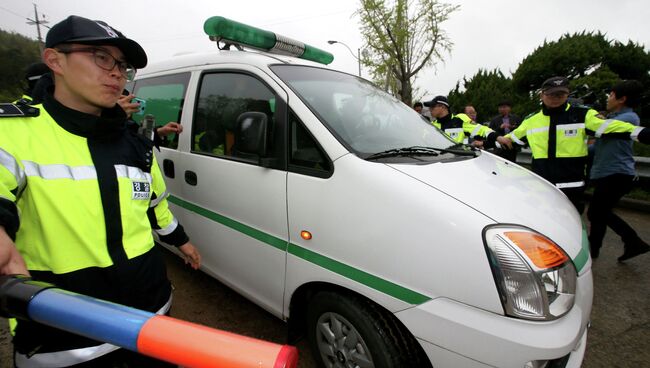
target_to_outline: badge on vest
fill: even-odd
[[[564,133],[565,137],[576,137],[578,133],[578,129],[567,129],[569,130],[565,130]]]
[[[24,105],[20,104],[20,105],[8,103],[0,103],[0,117],[34,117],[39,115],[40,111],[39,109],[28,105]]]
[[[149,200],[151,191],[150,188],[151,186],[149,182],[133,181],[132,184],[132,200]]]

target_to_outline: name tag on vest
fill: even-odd
[[[573,137],[577,136],[578,132],[578,130],[576,129],[567,129],[569,130],[565,130],[565,136],[568,137]]]
[[[150,197],[150,183],[146,182],[134,181],[132,183],[132,199],[137,200],[148,200]]]

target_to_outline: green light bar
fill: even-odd
[[[206,20],[204,24],[204,32],[213,39],[226,41],[248,47],[268,52],[297,57],[303,59],[309,60],[324,64],[330,64],[334,58],[331,53],[277,34],[241,23],[219,16],[215,16]]]

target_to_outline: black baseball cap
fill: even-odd
[[[563,92],[569,93],[570,91],[569,86],[569,82],[567,78],[559,76],[555,76],[544,81],[541,87],[542,91],[546,93]]]
[[[136,42],[126,37],[120,32],[102,21],[92,20],[78,16],[72,15],[51,27],[46,37],[45,48],[51,48],[64,43],[75,43],[91,45],[110,45],[119,48],[125,56],[127,62],[131,64],[136,68],[142,68],[146,66],[147,62],[147,57],[143,48]]]
[[[441,104],[447,106],[445,107],[449,107],[449,103],[446,97],[444,96],[437,96],[432,99],[432,100],[428,102],[424,102],[424,105],[428,107],[432,107],[438,104]]]
[[[25,75],[25,79],[29,82],[35,82],[40,79],[43,74],[50,72],[50,70],[45,63],[41,62],[37,62],[29,65],[26,70]]]

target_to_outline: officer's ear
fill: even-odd
[[[62,74],[61,58],[65,55],[52,48],[46,48],[43,53],[43,61],[54,74]]]

